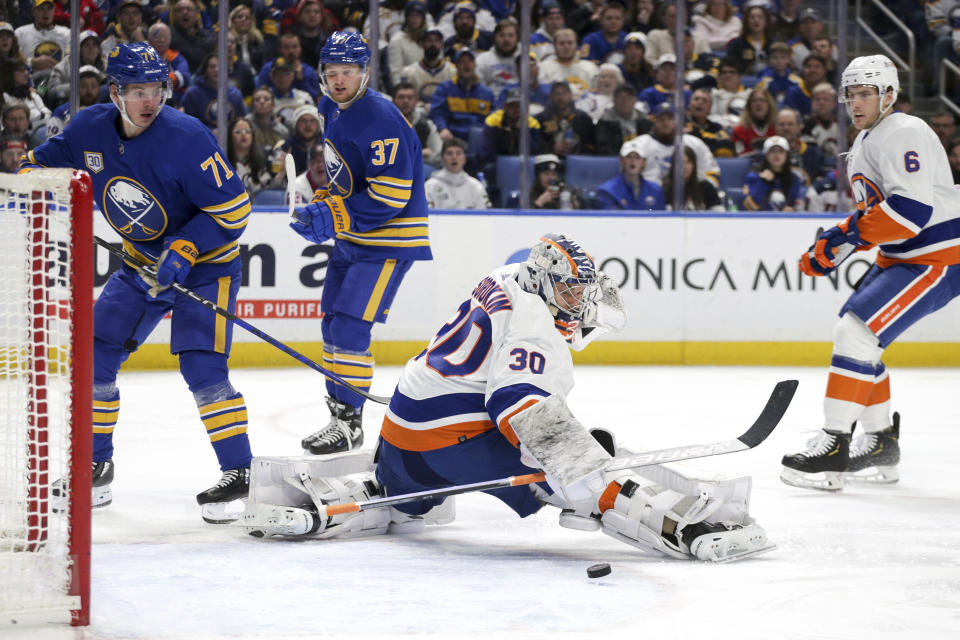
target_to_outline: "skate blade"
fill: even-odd
[[[811,489],[829,492],[833,492],[840,491],[843,487],[843,474],[839,472],[830,472],[808,473],[798,471],[784,467],[781,472],[780,477],[781,481],[788,485],[800,488]]]
[[[218,525],[231,523],[240,518],[244,511],[247,499],[246,497],[228,502],[222,502],[208,503],[201,506],[201,517],[205,523]]]
[[[778,548],[776,544],[770,544],[760,548],[742,552],[722,558],[709,561],[718,564],[724,564],[734,562],[753,557],[770,552]]]
[[[863,485],[886,484],[893,484],[899,482],[899,473],[896,466],[873,466],[854,472],[845,472],[843,475],[844,482]]]

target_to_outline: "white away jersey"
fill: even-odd
[[[858,223],[861,239],[881,245],[877,263],[881,268],[897,262],[940,265],[960,264],[960,191],[954,184],[946,153],[938,137],[922,119],[902,113],[894,113],[882,119],[872,130],[859,132],[847,158],[851,187],[858,208],[863,214]]]
[[[644,155],[646,162],[643,174],[644,179],[661,185],[664,177],[670,169],[672,163],[674,148],[672,141],[669,145],[663,143],[648,132],[636,138],[645,150]],[[701,180],[710,180],[715,186],[719,186],[720,169],[716,160],[705,143],[695,136],[685,133],[682,138],[684,146],[688,146],[693,149],[697,157],[697,163],[698,175]]]
[[[507,419],[549,395],[566,396],[573,384],[573,365],[569,348],[555,327],[553,318],[546,305],[538,296],[522,291],[515,278],[519,265],[513,264],[496,270],[482,280],[452,318],[437,333],[423,352],[407,363],[386,413],[381,432],[385,440],[401,449],[427,451],[453,445],[498,427],[514,445],[518,441]]]

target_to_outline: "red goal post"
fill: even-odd
[[[93,247],[93,212],[92,183],[88,173],[66,169],[41,169],[22,174],[0,174],[0,619],[14,623],[69,619],[73,625],[89,625],[90,565],[90,518],[92,439]]]

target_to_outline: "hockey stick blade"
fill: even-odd
[[[295,183],[296,179],[296,171],[294,158],[290,152],[287,152],[284,161],[285,165],[286,187],[286,194],[288,202],[288,216],[294,217],[294,209],[296,197]]]
[[[763,442],[780,422],[792,400],[798,385],[797,380],[786,380],[777,383],[760,415],[749,429],[737,438],[714,443],[681,446],[639,453],[628,456],[616,457],[604,468],[608,471],[620,470],[718,455],[751,449]]]
[[[218,315],[225,318],[326,377],[328,379],[374,402],[381,404],[388,405],[390,401],[389,397],[375,395],[355,386],[321,366],[309,358],[230,312],[179,283],[175,281],[170,285],[174,290],[209,309]],[[112,245],[98,236],[94,236],[95,243],[117,256],[139,271],[155,277],[156,271],[154,267]]]

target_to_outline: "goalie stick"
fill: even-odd
[[[657,450],[621,457],[614,457],[604,469],[608,471],[622,470],[725,454],[751,449],[763,442],[780,422],[792,400],[798,385],[797,380],[786,380],[777,383],[761,413],[749,429],[736,438],[709,444],[688,445]],[[327,505],[325,509],[327,516],[350,513],[408,503],[430,498],[446,497],[465,493],[525,485],[545,481],[545,474],[541,472],[418,492],[372,499],[365,501]]]
[[[198,303],[203,305],[217,314],[231,321],[302,363],[320,373],[330,380],[374,402],[387,405],[391,398],[372,394],[346,381],[292,348],[279,341],[208,299],[204,298],[190,289],[174,281],[171,285],[173,289]],[[136,266],[137,270],[142,271],[151,276],[155,276],[156,272],[154,267],[115,247],[98,236],[94,236],[95,243],[124,260]]]

